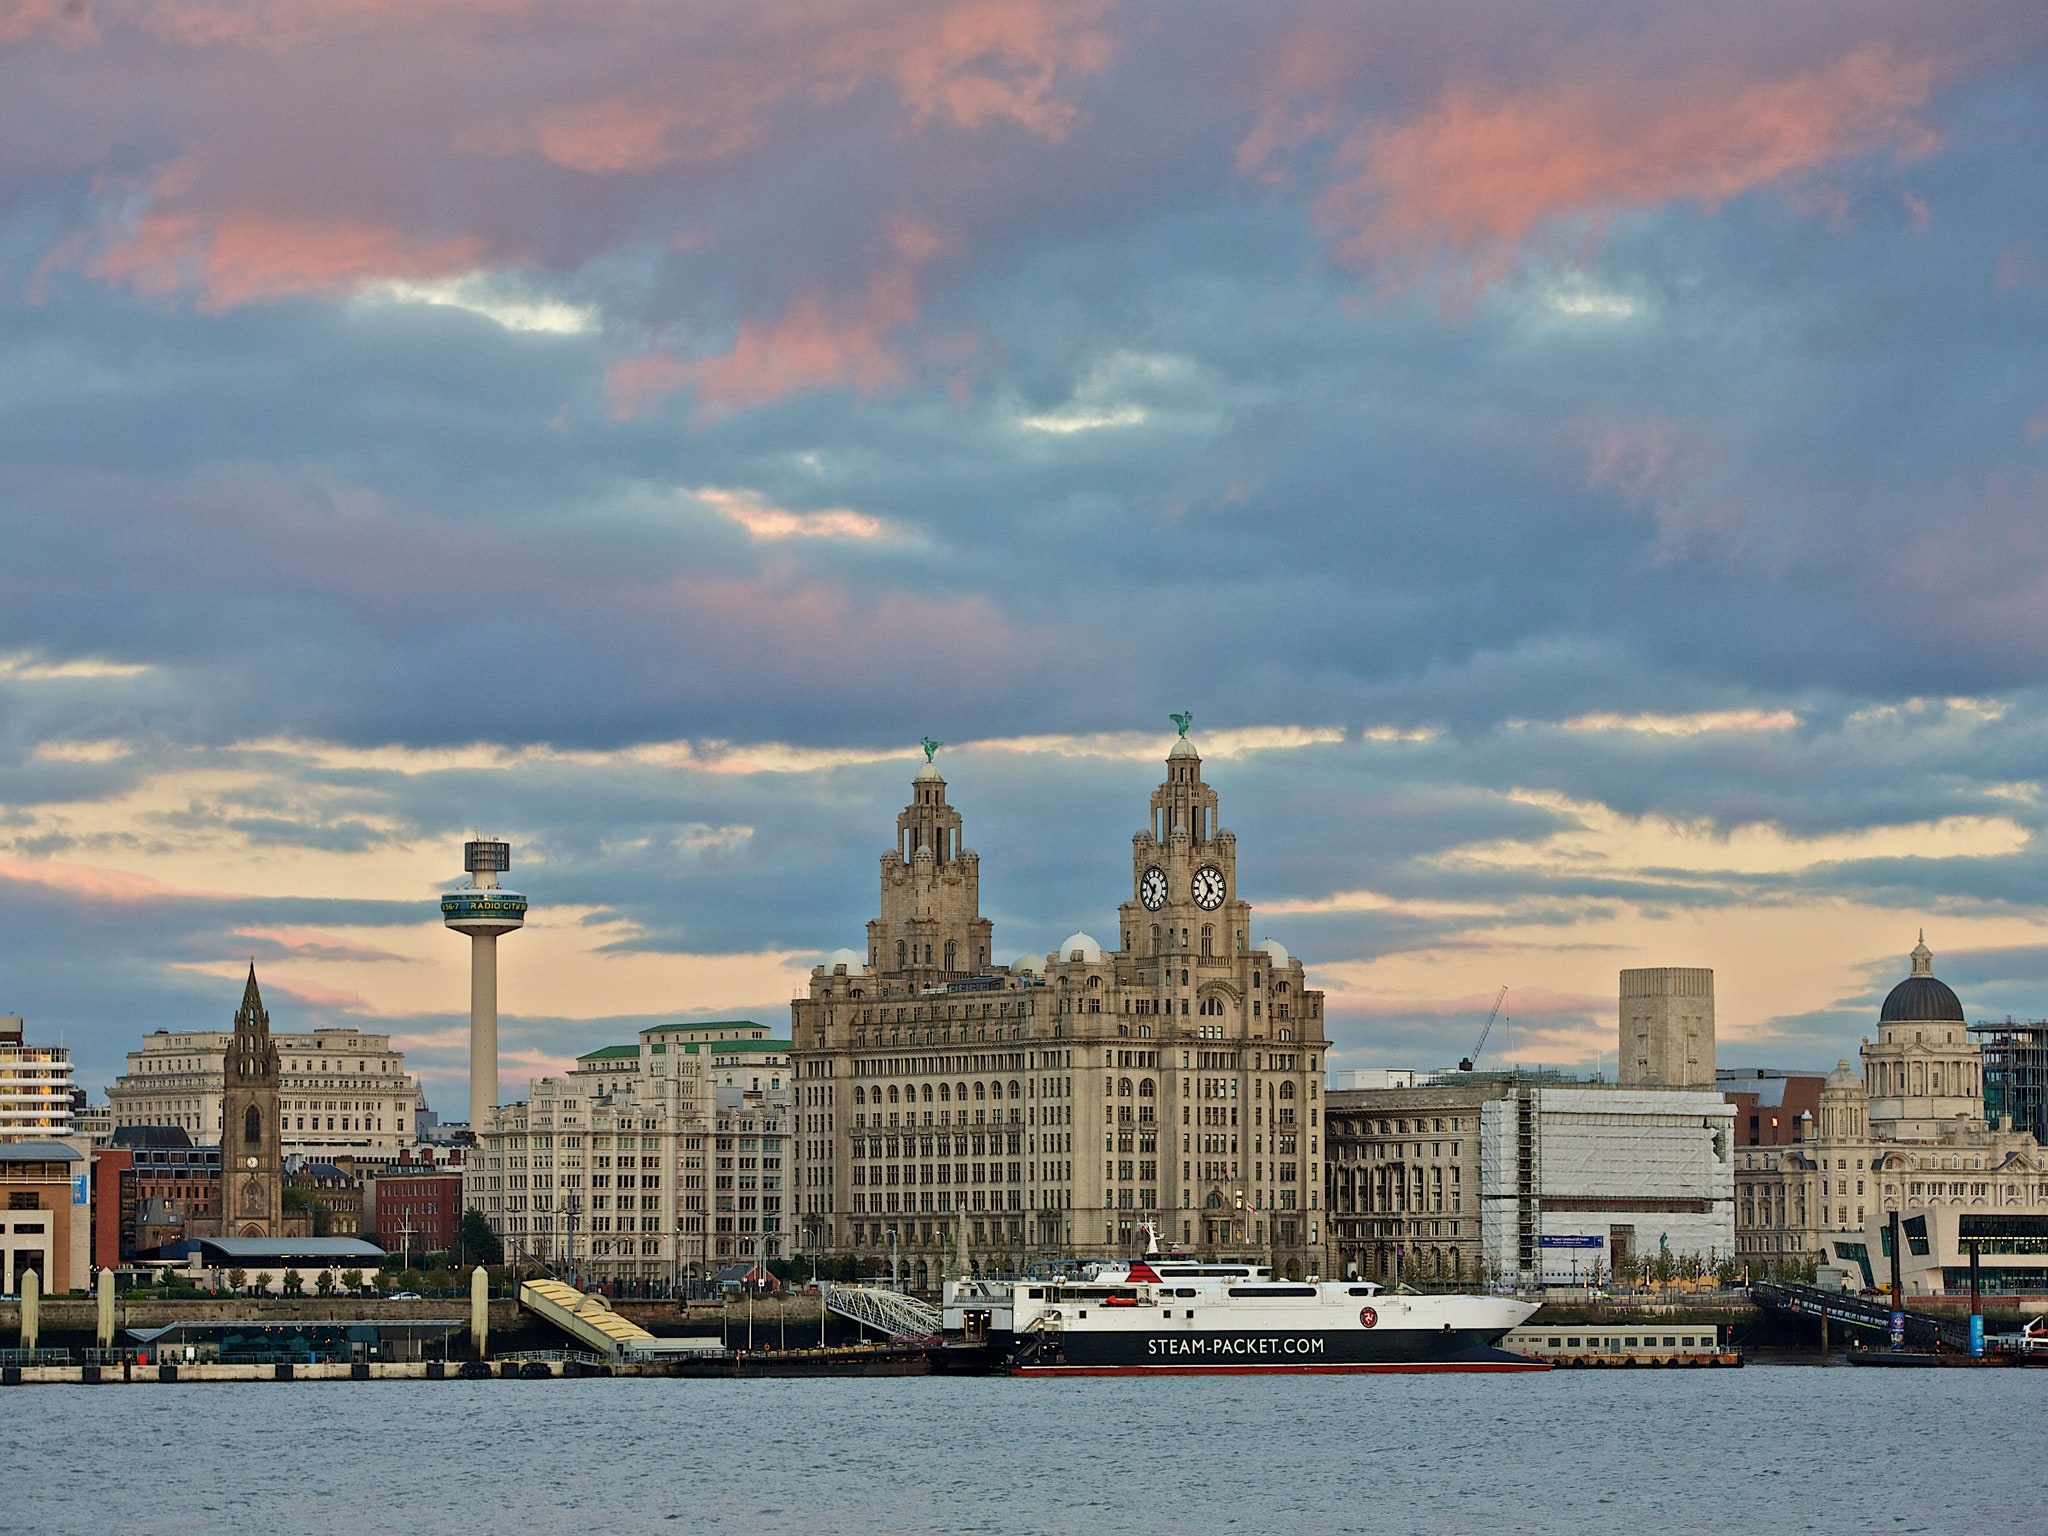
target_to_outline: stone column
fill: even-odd
[[[115,1277],[112,1268],[102,1268],[99,1272],[96,1283],[98,1308],[97,1327],[98,1346],[103,1349],[112,1348],[115,1323]]]
[[[489,1280],[486,1268],[481,1264],[472,1269],[471,1292],[472,1345],[476,1359],[485,1359],[488,1331]]]
[[[38,1344],[41,1279],[40,1273],[32,1268],[23,1272],[21,1282],[20,1305],[20,1347],[25,1350],[34,1350]]]

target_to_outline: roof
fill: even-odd
[[[341,1237],[295,1237],[249,1238],[222,1237],[196,1239],[197,1247],[205,1258],[236,1262],[283,1262],[300,1259],[359,1259],[381,1262],[386,1252],[374,1244],[357,1238]]]
[[[1882,1006],[1880,1017],[1882,1023],[1946,1022],[1963,1023],[1966,1016],[1956,993],[1936,977],[1915,975],[1901,981],[1888,994]]]
[[[767,1027],[756,1021],[744,1019],[707,1021],[680,1021],[656,1025],[639,1031],[643,1035],[673,1032],[725,1029],[763,1029]]]
[[[0,1142],[0,1163],[14,1163],[64,1161],[81,1161],[85,1158],[77,1149],[64,1143],[50,1140],[28,1140],[16,1142]]]
[[[601,1048],[577,1057],[578,1061],[587,1061],[599,1059],[614,1059],[639,1056],[640,1048],[636,1045],[613,1045]]]
[[[116,1128],[113,1134],[113,1145],[120,1147],[163,1149],[192,1147],[194,1144],[187,1130],[181,1127],[154,1125],[131,1125]]]
[[[784,1053],[791,1048],[792,1040],[784,1039],[768,1039],[706,1042],[712,1054],[753,1052]]]

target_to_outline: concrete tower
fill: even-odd
[[[498,1024],[496,947],[498,936],[521,928],[528,905],[522,895],[499,888],[498,875],[509,870],[509,843],[495,840],[473,840],[465,844],[465,867],[470,877],[468,885],[444,896],[440,904],[445,926],[470,937],[472,945],[469,1120],[473,1135],[483,1133],[498,1102]]]
[[[1621,970],[1619,993],[1619,1081],[1624,1085],[1714,1088],[1716,1059],[1713,972],[1710,968],[1663,967]]]

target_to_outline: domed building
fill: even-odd
[[[1842,1060],[1821,1085],[1816,1113],[1791,1145],[1745,1149],[1737,1163],[1737,1244],[1756,1272],[1818,1264],[1842,1269],[1858,1285],[1886,1280],[1881,1233],[1894,1209],[1906,1220],[1908,1291],[1937,1293],[1952,1286],[1965,1260],[1956,1221],[1960,1212],[2048,1213],[2048,1163],[2033,1135],[1985,1120],[1981,1051],[1968,1032],[1965,1011],[1955,991],[1933,974],[1933,956],[1922,936],[1909,957],[1910,973],[1890,990],[1880,1009],[1877,1036],[1861,1044],[1861,1071]]]

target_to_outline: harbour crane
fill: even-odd
[[[1464,1073],[1474,1070],[1476,1062],[1482,1053],[1493,1026],[1500,1013],[1501,1008],[1509,988],[1504,985],[1500,989],[1481,1034],[1470,1056],[1461,1059],[1458,1069]]]

